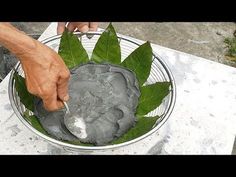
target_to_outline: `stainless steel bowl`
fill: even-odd
[[[13,70],[10,77],[9,84],[9,96],[11,104],[15,113],[25,126],[26,126],[37,135],[43,138],[49,142],[53,144],[68,150],[75,151],[93,151],[100,150],[113,149],[135,143],[143,139],[148,137],[159,129],[166,121],[169,117],[173,109],[175,104],[176,90],[174,79],[172,74],[165,62],[161,58],[157,53],[153,53],[153,61],[150,75],[146,83],[147,84],[151,84],[156,82],[171,81],[170,91],[169,95],[165,99],[161,105],[153,111],[148,114],[148,116],[153,116],[157,115],[161,116],[157,121],[153,128],[145,134],[139,137],[129,141],[120,144],[101,146],[83,146],[75,145],[67,143],[57,140],[45,135],[38,131],[27,121],[25,119],[23,115],[25,108],[23,104],[21,103],[19,98],[15,89],[15,84],[14,80],[13,75],[15,71]],[[96,43],[102,32],[90,32],[86,34],[82,34],[79,32],[75,32],[75,33],[81,41],[89,56],[91,56],[94,47]],[[129,38],[119,35],[118,36],[120,43],[122,56],[122,60],[126,58],[129,54],[137,48],[140,44]],[[56,35],[41,41],[43,43],[56,51],[58,51],[61,35]],[[24,76],[20,63],[18,63],[15,68],[18,73]]]

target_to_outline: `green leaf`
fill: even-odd
[[[48,134],[44,129],[40,123],[38,119],[35,115],[29,115],[29,111],[28,110],[24,112],[24,117],[35,129],[44,134],[48,136]]]
[[[61,56],[68,68],[72,68],[80,64],[85,63],[89,61],[89,58],[87,53],[77,36],[71,32],[69,32],[66,28],[62,35],[59,48],[58,54]]]
[[[110,23],[108,27],[106,29],[101,35],[97,42],[93,51],[91,59],[96,62],[99,63],[106,61],[114,64],[119,64],[121,61],[121,52],[120,47],[116,33],[111,23]]]
[[[151,111],[155,109],[161,104],[163,99],[168,95],[169,91],[170,82],[159,82],[154,84],[148,85],[141,87],[140,92],[141,90],[141,95],[139,99],[139,104],[137,108],[136,114],[139,115],[145,115]]]
[[[117,144],[129,141],[136,138],[141,136],[150,131],[158,118],[160,117],[156,116],[154,117],[138,117],[138,121],[134,127],[129,130],[129,131],[119,138],[113,141],[112,144]]]
[[[13,78],[14,76],[15,82],[15,87],[18,94],[20,98],[20,100],[24,105],[26,108],[32,111],[34,111],[34,95],[32,95],[32,94],[28,92],[25,81],[25,80],[26,79],[21,76],[16,72],[15,71]]]
[[[146,42],[133,51],[121,64],[123,66],[135,72],[137,78],[139,82],[139,85],[142,86],[146,81],[149,76],[151,68],[152,60],[152,50],[151,46],[149,42]]]

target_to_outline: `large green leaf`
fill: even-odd
[[[151,46],[149,42],[146,42],[133,51],[121,64],[123,66],[135,72],[137,78],[139,82],[139,85],[142,86],[146,81],[149,76],[151,68],[152,60],[152,50]]]
[[[25,80],[26,79],[21,76],[16,72],[15,71],[13,78],[14,76],[15,82],[15,87],[18,94],[20,98],[20,100],[24,105],[26,108],[32,111],[34,111],[34,105],[33,101],[34,99],[34,95],[32,95],[32,94],[28,92],[25,81]]]
[[[48,134],[44,129],[40,123],[38,119],[35,115],[29,115],[29,113],[30,112],[26,111],[24,113],[24,118],[37,130],[42,133],[46,135],[48,135]]]
[[[140,92],[141,90],[141,95],[139,99],[139,104],[137,108],[136,114],[139,115],[145,115],[156,108],[161,104],[163,99],[168,95],[169,91],[170,82],[157,82],[157,83],[141,87]]]
[[[101,35],[97,42],[93,51],[91,59],[94,61],[99,63],[104,62],[109,62],[113,64],[119,64],[121,61],[121,54],[120,47],[116,33],[111,23],[110,23],[108,27],[106,29]]]
[[[76,35],[66,29],[65,30],[62,35],[59,48],[58,54],[61,56],[68,68],[72,68],[80,64],[85,63],[89,61],[89,59],[88,55],[86,51],[82,45],[81,42]]]
[[[112,144],[117,144],[129,141],[136,138],[141,136],[150,131],[158,118],[160,117],[156,116],[154,117],[138,117],[138,121],[134,127],[132,128],[126,133],[122,136],[116,140],[113,141]]]

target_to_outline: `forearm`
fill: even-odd
[[[2,23],[1,21],[0,26],[0,44],[2,45],[16,55],[22,55],[22,54],[31,52],[31,50],[35,48],[35,44],[34,39],[28,36],[24,33],[21,31],[20,31],[14,27],[9,23]]]

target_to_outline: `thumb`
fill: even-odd
[[[64,32],[66,23],[64,22],[58,22],[57,29],[57,34],[62,34]]]
[[[68,88],[68,84],[70,76],[69,74],[66,73],[68,72],[61,74],[57,83],[57,92],[58,98],[62,100],[63,101],[68,101],[69,99]]]

